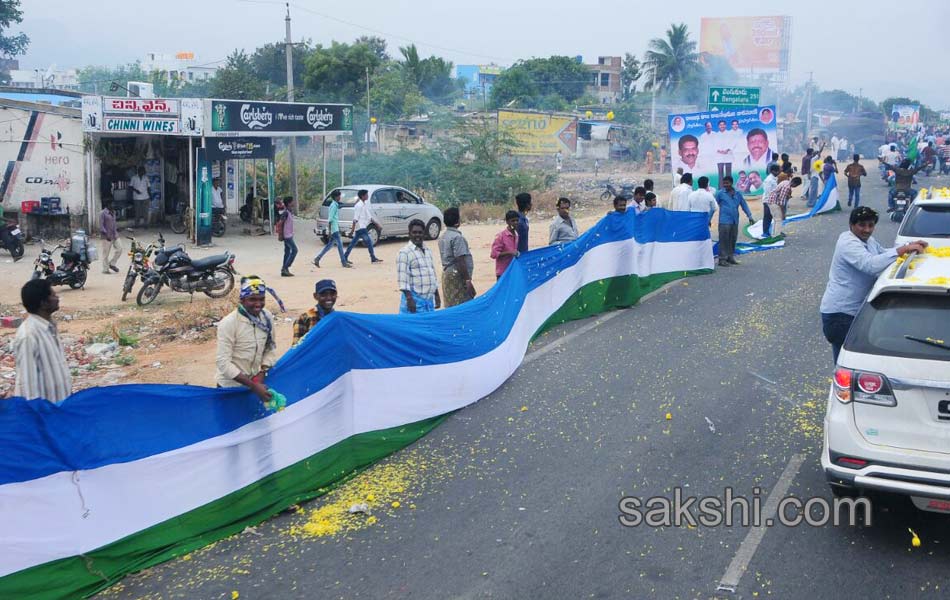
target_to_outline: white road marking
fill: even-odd
[[[681,282],[681,280],[676,280],[666,284],[654,291],[643,296],[637,304],[628,308],[618,309],[599,317],[594,321],[566,335],[555,341],[549,343],[534,351],[527,354],[521,364],[527,364],[562,346],[566,343],[592,330],[625,312],[626,311],[648,300],[656,295]]]
[[[804,454],[795,454],[791,458],[765,502],[760,522],[760,526],[751,528],[742,542],[718,585],[717,592],[724,592],[735,593],[740,580],[747,569],[755,553],[767,530],[766,523],[775,521],[779,503],[786,495],[793,481],[797,475],[804,461]]]

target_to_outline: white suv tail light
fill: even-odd
[[[848,369],[838,367],[834,375],[834,390],[836,398],[843,403],[858,402],[883,406],[896,406],[897,402],[889,382],[885,376],[877,373]]]

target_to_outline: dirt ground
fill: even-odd
[[[139,283],[126,303],[120,301],[122,284],[129,261],[127,253],[119,259],[119,274],[101,274],[101,261],[93,264],[85,289],[56,288],[62,303],[57,317],[78,388],[123,382],[189,383],[199,385],[214,385],[214,323],[232,309],[237,297],[214,301],[202,295],[190,296],[164,289],[151,307],[139,308],[134,301]],[[313,285],[320,278],[334,278],[339,289],[338,310],[368,313],[397,313],[400,298],[396,285],[396,255],[407,239],[382,240],[375,251],[385,262],[371,265],[367,251],[360,246],[352,252],[353,269],[342,268],[335,250],[325,255],[318,270],[310,261],[322,246],[312,232],[314,222],[298,216],[296,239],[300,252],[292,269],[295,278],[279,277],[283,246],[275,237],[251,235],[236,218],[230,219],[228,233],[209,248],[186,247],[193,259],[230,250],[236,254],[235,266],[240,273],[259,275],[278,291],[288,309],[277,325],[278,348],[287,349],[292,337],[292,321],[312,304]],[[609,201],[600,201],[604,181],[641,183],[645,177],[653,177],[660,200],[667,199],[671,185],[670,175],[630,172],[621,165],[601,169],[596,179],[592,172],[566,170],[552,189],[535,198],[530,239],[530,247],[547,245],[548,226],[555,213],[554,204],[558,196],[570,196],[578,206],[574,213],[582,232],[594,224],[610,209]],[[462,222],[461,230],[469,242],[475,261],[474,285],[480,294],[495,283],[494,265],[489,256],[491,242],[504,223],[491,219],[481,222]],[[14,264],[8,255],[0,255],[0,278],[11,283],[0,290],[0,316],[23,316],[19,298],[20,283],[29,279],[40,246],[28,243],[24,259]],[[15,374],[8,344],[15,330],[8,328],[0,329],[0,396],[11,393]],[[96,357],[84,351],[91,342],[118,342],[117,351]],[[138,240],[153,241],[158,229],[135,231]],[[186,241],[164,228],[163,233],[170,245]],[[760,213],[757,200],[749,203],[756,218]],[[426,242],[434,250],[438,262],[437,242]],[[267,306],[273,311],[277,308],[269,297]],[[128,251],[129,241],[123,238],[123,245]]]

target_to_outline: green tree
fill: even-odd
[[[636,56],[630,53],[625,53],[622,65],[621,78],[621,83],[623,94],[623,100],[629,100],[636,92],[637,82],[643,74],[642,69],[642,65]]]
[[[374,73],[386,62],[380,56],[379,44],[360,41],[350,44],[333,41],[329,47],[317,45],[304,61],[303,85],[310,94],[325,101],[347,102],[357,104],[365,100],[366,72]]]
[[[650,40],[644,59],[646,87],[652,88],[655,82],[657,89],[670,92],[674,92],[681,84],[694,76],[701,68],[695,42],[689,39],[689,33],[686,24],[671,24],[664,38],[655,38]]]
[[[227,59],[225,66],[219,69],[210,83],[210,90],[213,97],[244,100],[259,100],[265,98],[265,84],[255,73],[251,59],[243,50],[235,50]]]
[[[278,87],[285,88],[287,83],[286,62],[286,45],[283,41],[266,44],[256,49],[250,58],[254,72],[257,77]],[[310,51],[310,40],[292,45],[293,71],[294,83],[297,88],[303,84],[303,65]]]
[[[453,63],[439,57],[431,56],[425,59],[420,59],[415,43],[399,49],[404,61],[400,64],[405,74],[406,81],[414,85],[424,97],[436,102],[445,103],[451,100],[459,94],[461,90],[458,84],[451,76]]]
[[[78,76],[81,92],[93,94],[117,95],[126,95],[129,81],[152,82],[151,76],[143,70],[139,62],[111,67],[90,65],[80,69]],[[114,82],[117,88],[114,92],[110,88]]]
[[[529,108],[538,108],[542,103],[551,104],[550,94],[556,95],[566,104],[571,104],[584,95],[586,86],[592,82],[592,74],[587,68],[572,58],[564,56],[553,56],[549,58],[540,58],[519,61],[500,75],[492,88],[492,105],[496,107],[508,105],[513,102],[517,106]]]
[[[23,33],[19,33],[15,35],[8,35],[4,33],[11,25],[21,23],[23,19],[22,12],[20,9],[21,0],[0,0],[0,56],[9,57],[20,55],[25,52],[29,44],[29,39],[27,35]]]

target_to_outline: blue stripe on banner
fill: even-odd
[[[634,238],[641,243],[709,240],[708,215],[654,209],[642,215],[611,213],[573,243],[558,247],[545,247],[523,254],[508,268],[501,281],[475,300],[449,309],[420,315],[377,315],[335,312],[323,319],[301,344],[287,351],[268,375],[268,385],[284,394],[290,403],[314,394],[349,371],[452,363],[484,355],[500,345],[508,336],[528,293],[577,263],[587,251],[599,245]],[[265,415],[258,400],[244,388],[222,389],[176,385],[122,385],[87,389],[74,394],[58,406],[42,401],[27,401],[19,397],[0,402],[0,435],[4,451],[0,453],[0,485],[30,480],[63,471],[86,470],[142,458],[184,447],[234,430]]]
[[[828,203],[831,196],[831,192],[837,188],[836,177],[832,176],[825,184],[821,195],[809,212],[796,215],[789,216],[785,219],[785,223],[803,220],[811,217],[818,213],[826,203]]]

